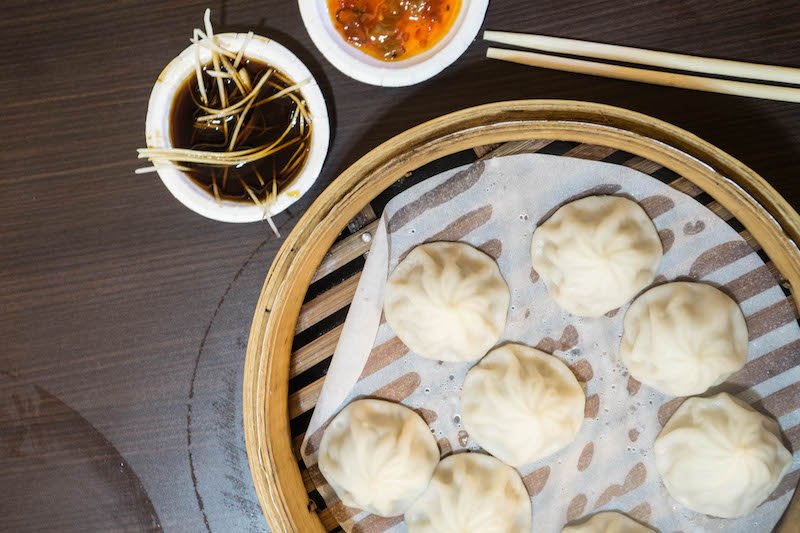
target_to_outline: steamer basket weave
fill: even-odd
[[[358,281],[377,216],[390,197],[432,172],[427,164],[440,165],[434,173],[478,158],[524,152],[541,152],[622,164],[652,175],[695,197],[734,227],[777,273],[796,305],[800,307],[800,293],[791,290],[800,286],[800,216],[764,179],[736,159],[686,131],[644,115],[614,107],[584,102],[545,100],[499,102],[469,109],[435,119],[398,135],[364,156],[338,177],[311,206],[281,247],[266,278],[252,324],[245,363],[243,401],[245,440],[254,483],[266,518],[273,531],[315,532],[336,530],[339,526],[327,509],[301,463],[299,448]],[[796,495],[777,530],[781,533],[800,532],[800,496]],[[784,480],[787,488],[797,485],[797,474]]]

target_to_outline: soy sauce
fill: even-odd
[[[237,68],[246,70],[252,88],[271,71],[270,77],[258,94],[242,123],[233,151],[269,145],[277,141],[290,128],[281,143],[297,138],[297,142],[253,162],[227,167],[194,163],[180,163],[189,171],[184,171],[199,187],[222,199],[252,203],[252,199],[242,182],[263,202],[273,193],[273,179],[278,192],[288,187],[302,171],[307,158],[310,144],[312,125],[307,122],[301,126],[301,111],[296,100],[286,95],[265,103],[258,103],[295,83],[287,76],[267,64],[250,59],[244,59]],[[220,97],[217,79],[208,74],[214,67],[207,64],[203,69],[203,79],[208,99],[208,105],[203,104],[195,73],[188,77],[177,92],[171,108],[170,137],[173,148],[226,152],[240,115],[233,115],[211,121],[197,120],[201,117],[215,114],[201,107],[219,109],[224,107]],[[223,79],[229,106],[238,103],[244,96],[232,79]],[[291,94],[305,106],[301,91],[295,90]],[[227,133],[223,124],[227,122]]]

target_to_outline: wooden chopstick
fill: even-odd
[[[487,51],[487,57],[537,67],[659,85],[710,92],[790,102],[800,103],[800,88],[784,87],[747,82],[727,80],[690,75],[664,72],[563,57],[537,53],[489,47]]]
[[[535,50],[653,66],[670,69],[754,80],[776,82],[800,85],[800,68],[796,68],[703,57],[669,52],[665,52],[579,40],[532,34],[492,31],[484,31],[484,40]]]

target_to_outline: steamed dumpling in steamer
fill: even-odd
[[[620,356],[634,378],[664,393],[679,396],[687,396],[704,393],[709,387],[721,383],[745,364],[748,351],[748,333],[744,315],[734,300],[716,288],[704,283],[672,282],[652,288],[637,298],[627,310],[624,320],[624,331],[620,347]]]
[[[504,329],[510,300],[510,292],[495,261],[489,256],[469,245],[458,242],[433,242],[417,246],[400,262],[387,281],[384,303],[386,321],[402,342],[418,355],[432,359],[452,362],[473,361],[484,355],[499,339]]]
[[[655,441],[654,448],[657,469],[670,495],[684,506],[697,512],[723,518],[735,518],[749,514],[770,496],[792,464],[792,455],[782,444],[779,427],[776,421],[756,411],[743,402],[725,392],[709,398],[691,397],[683,403],[669,420]]]
[[[514,533],[531,531],[531,500],[517,471],[493,457],[479,453],[459,453],[445,458],[440,462],[428,487],[406,513],[404,517],[409,533]]]
[[[563,308],[574,315],[590,317],[600,316],[623,305],[653,281],[663,253],[661,241],[651,220],[638,204],[625,198],[613,196],[589,196],[564,205],[534,231],[531,250],[533,267],[541,277],[551,297]]]
[[[521,467],[547,456],[571,443],[575,438],[584,420],[585,395],[579,383],[568,367],[557,358],[525,345],[508,343],[494,349],[467,373],[461,395],[461,411],[463,424],[470,437],[485,450],[511,466]]]
[[[320,444],[318,463],[320,471],[345,505],[362,509],[380,516],[394,516],[402,514],[425,489],[439,460],[439,450],[428,426],[420,416],[407,407],[383,400],[365,399],[352,402],[335,416],[325,431]]]

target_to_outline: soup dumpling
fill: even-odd
[[[352,402],[337,414],[326,429],[320,444],[318,464],[321,473],[345,505],[359,508],[383,517],[401,515],[426,488],[439,460],[439,450],[428,426],[420,416],[407,407],[383,400],[364,399]]]
[[[495,261],[488,255],[467,244],[456,242],[433,242],[417,246],[397,266],[387,281],[384,303],[386,321],[402,342],[418,355],[431,359],[452,362],[474,361],[484,355],[500,338],[504,329],[510,301],[510,292]]]
[[[591,196],[568,203],[560,208],[534,231],[531,250],[532,265],[545,284],[551,297],[564,309],[577,316],[597,317],[622,306],[653,281],[663,254],[662,244],[652,221],[638,204],[629,199],[613,196]]]

